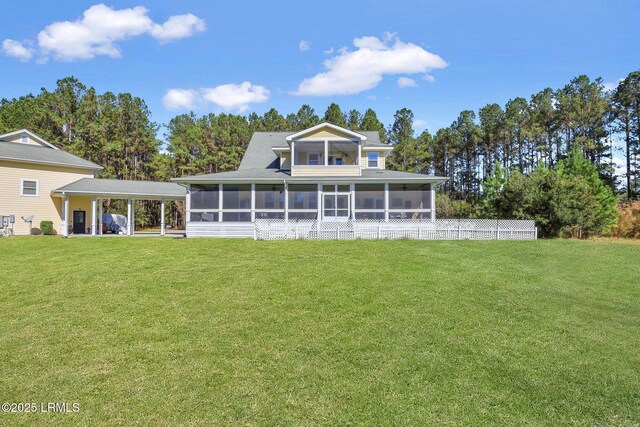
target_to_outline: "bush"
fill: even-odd
[[[40,224],[40,229],[43,235],[52,235],[54,234],[53,223],[52,221],[41,221]]]
[[[447,194],[436,193],[436,210],[437,218],[442,219],[462,219],[473,218],[475,210],[471,204],[463,200],[453,200]]]
[[[617,226],[611,234],[617,237],[632,238],[640,238],[640,201],[634,201],[636,202],[627,203],[618,205],[618,213],[619,217]]]
[[[567,158],[559,162],[554,170],[542,165],[527,176],[517,171],[512,171],[509,177],[496,165],[492,173],[483,184],[483,190],[486,196],[478,215],[485,218],[524,219],[534,219],[542,237],[570,237],[585,238],[609,233],[617,222],[618,215],[616,209],[617,200],[613,190],[601,181],[596,167],[583,157],[579,149],[574,149]]]

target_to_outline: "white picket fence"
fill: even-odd
[[[427,220],[397,219],[391,219],[387,222],[383,220],[352,220],[341,222],[327,222],[312,220],[287,221],[280,219],[256,219],[255,224],[254,239],[261,240],[311,239],[336,240],[365,239],[409,239],[432,240],[532,240],[537,239],[537,229],[534,221],[526,220],[451,219],[441,219],[434,222]]]

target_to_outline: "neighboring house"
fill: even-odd
[[[186,237],[205,236],[253,236],[255,219],[268,219],[285,221],[312,220],[324,222],[408,219],[435,221],[435,186],[447,180],[443,177],[387,170],[384,165],[394,147],[381,143],[378,132],[357,132],[326,123],[298,132],[255,132],[237,171],[177,178],[172,181],[187,185],[186,212]]]
[[[186,191],[183,186],[173,183],[167,183],[95,179],[96,174],[103,170],[101,166],[61,150],[28,130],[24,129],[0,135],[0,215],[15,215],[13,229],[15,235],[27,235],[33,232],[38,233],[41,221],[53,221],[56,232],[61,235],[90,233],[101,234],[101,199],[129,199],[129,224],[133,223],[132,201],[136,199],[153,200],[184,200]],[[32,222],[33,230],[29,229],[30,223],[22,219],[33,216]],[[134,229],[130,228],[127,234],[132,234]]]

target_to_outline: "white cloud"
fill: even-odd
[[[151,29],[150,34],[161,42],[167,42],[188,37],[197,32],[204,32],[206,29],[206,25],[205,21],[192,14],[187,14],[171,16],[164,24],[154,24],[153,28]]]
[[[270,94],[269,90],[263,86],[255,85],[247,81],[240,84],[228,84],[222,85],[212,88],[203,88],[202,92],[204,100],[216,104],[224,110],[236,110],[241,113],[248,108],[250,104],[266,102]]]
[[[331,47],[330,48],[323,51],[324,54],[329,55],[333,53],[335,48]]]
[[[417,87],[417,85],[416,81],[410,78],[402,76],[398,78],[397,83],[400,88]]]
[[[353,44],[357,49],[352,51],[346,48],[338,50],[337,55],[324,61],[325,71],[306,79],[301,82],[294,94],[318,96],[354,94],[368,90],[377,86],[385,75],[426,73],[435,69],[443,69],[448,65],[440,56],[433,54],[414,44],[402,42],[394,33],[386,33],[382,41],[373,35],[354,39]]]
[[[624,79],[620,78],[615,82],[607,82],[603,83],[603,86],[604,90],[608,92],[613,90],[617,88],[618,84]]]
[[[163,104],[167,109],[172,110],[184,109],[185,110],[191,110],[195,109],[199,96],[198,92],[194,90],[180,89],[169,89],[162,100]]]
[[[168,90],[163,99],[163,105],[170,110],[193,110],[204,106],[208,103],[212,103],[226,111],[235,111],[242,112],[248,109],[250,104],[266,102],[271,92],[263,86],[255,85],[247,81],[240,84],[226,84],[213,87],[204,87],[197,90],[173,88]]]
[[[29,60],[33,55],[33,48],[26,46],[21,42],[15,40],[9,39],[5,39],[2,43],[2,48],[4,53],[8,56],[17,58],[24,62]]]
[[[187,37],[206,29],[206,25],[203,20],[192,14],[174,15],[162,24],[156,23],[148,16],[149,10],[142,6],[121,9],[117,10],[103,4],[96,4],[85,10],[81,18],[74,21],[53,22],[44,28],[38,35],[38,45],[41,57],[39,62],[45,62],[51,57],[57,60],[65,61],[86,60],[102,55],[114,58],[120,57],[121,53],[116,43],[128,39],[146,34],[163,43]]]
[[[414,119],[413,125],[417,128],[421,128],[421,129],[426,127],[427,123],[425,120],[420,119],[416,119],[415,121]]]
[[[431,83],[434,83],[436,81],[435,77],[429,74],[426,74],[423,76],[424,80],[425,80]]]
[[[299,51],[301,52],[305,52],[311,49],[311,43],[305,40],[301,40],[299,43]]]

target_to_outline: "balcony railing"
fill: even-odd
[[[294,165],[291,169],[291,176],[307,176],[311,177],[316,176],[360,176],[360,165]]]

